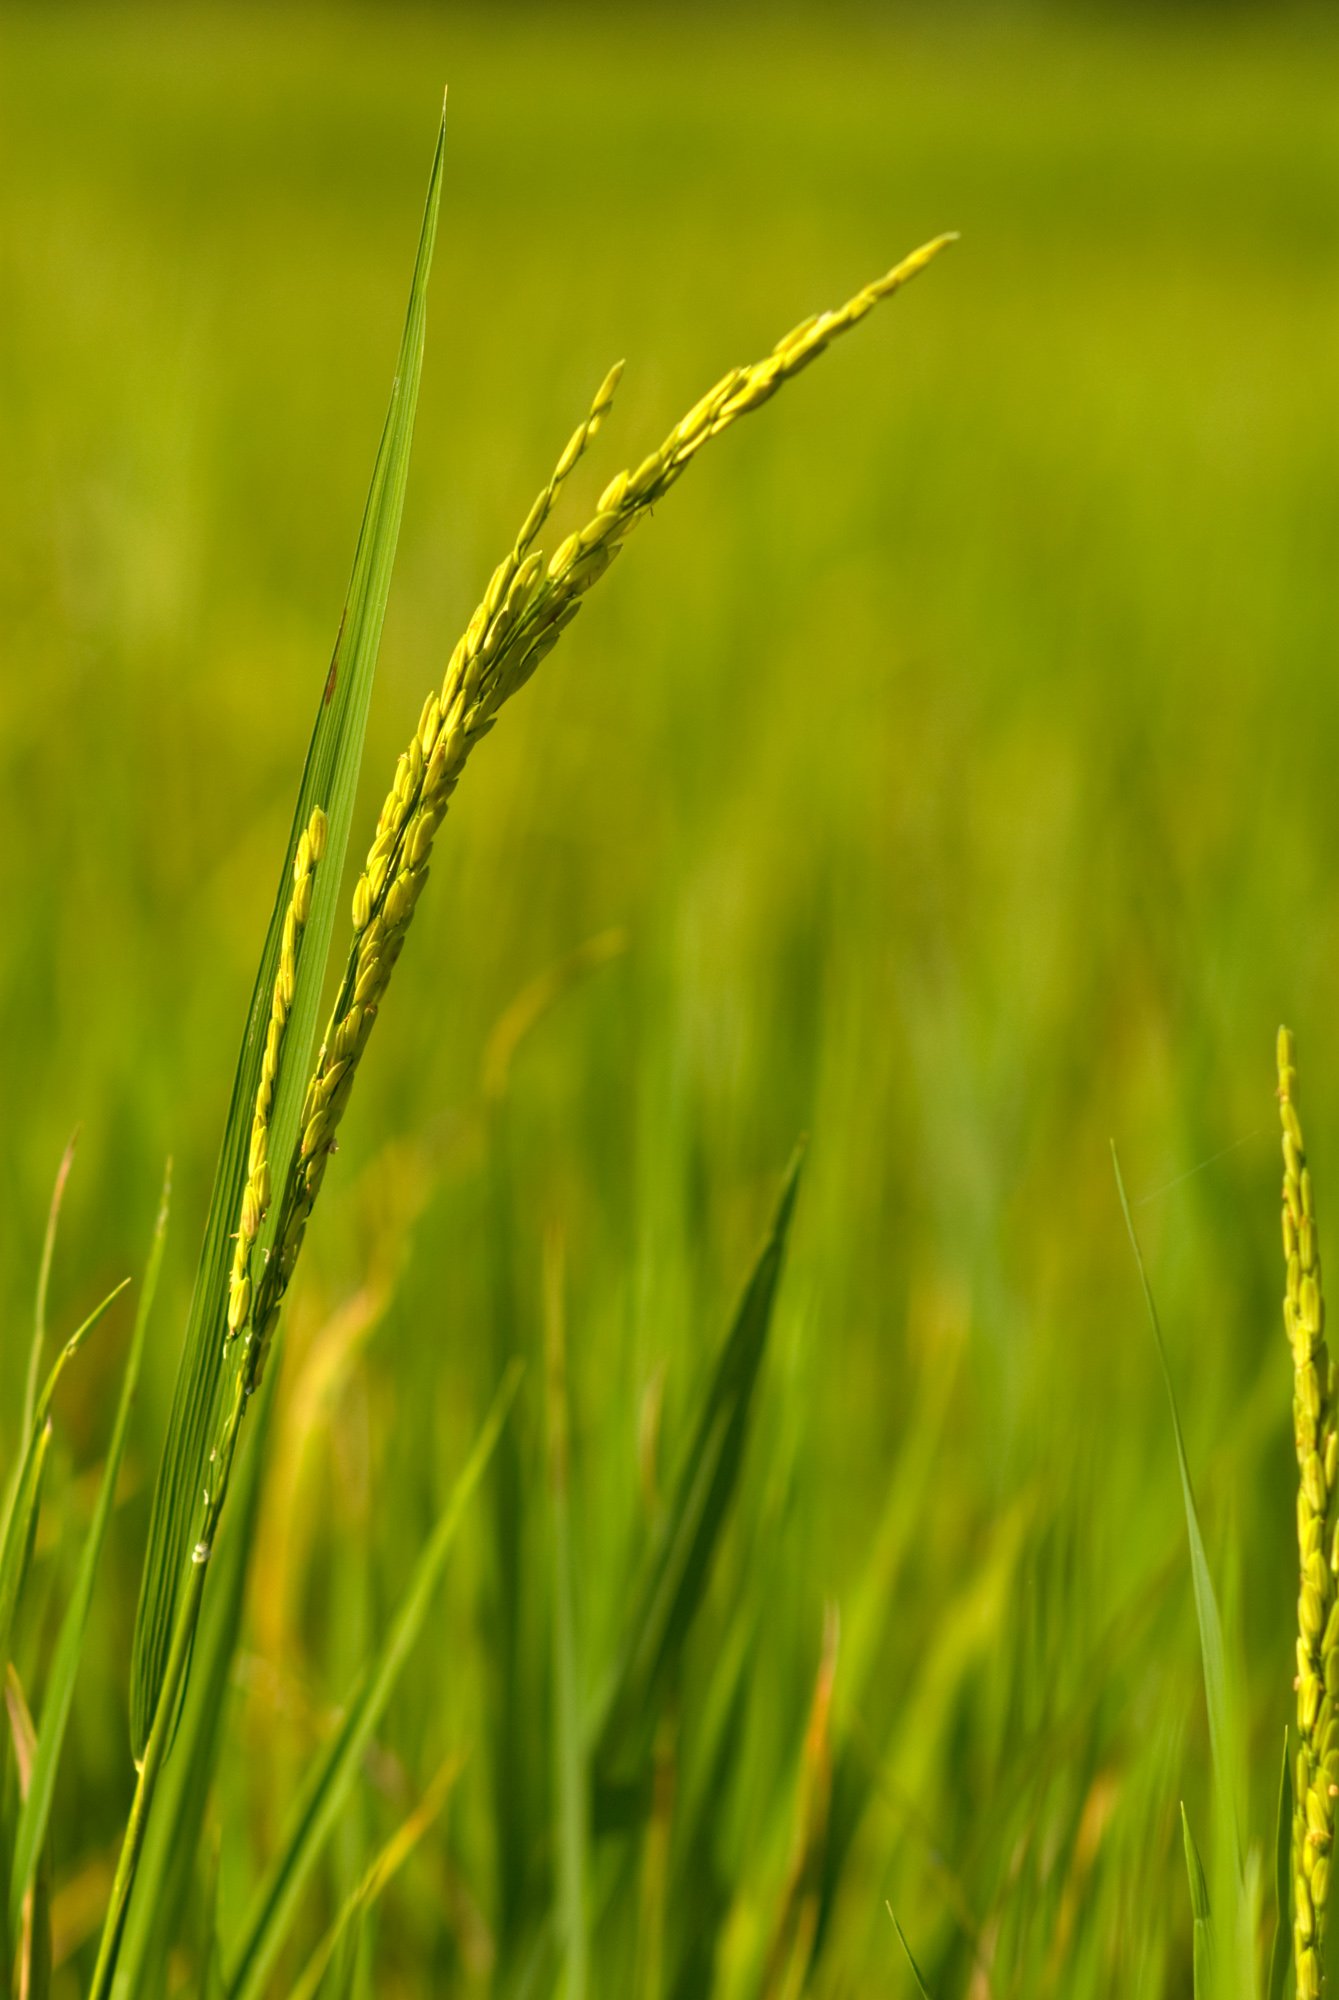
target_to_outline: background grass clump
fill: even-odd
[[[1295,1661],[1291,1403],[1280,1339],[1271,1037],[1287,1017],[1307,1051],[1307,1143],[1322,1188],[1339,1101],[1333,550],[1339,525],[1339,406],[1331,393],[1339,191],[1331,24],[1312,14],[790,11],[778,26],[658,12],[11,10],[0,47],[0,889],[7,918],[0,960],[0,1313],[26,1328],[56,1161],[81,1124],[50,1294],[61,1338],[142,1258],[169,1149],[175,1212],[51,1820],[56,1993],[85,1986],[129,1796],[125,1684],[148,1510],[237,1039],[387,391],[439,77],[452,85],[443,209],[414,462],[353,831],[357,854],[421,698],[611,357],[631,359],[576,515],[724,369],[949,223],[968,245],[703,463],[627,556],[462,785],[293,1290],[250,1604],[198,1902],[234,1934],[335,1706],[391,1618],[514,1348],[531,1357],[496,1475],[475,1501],[304,1913],[291,1978],[379,1851],[443,1771],[441,1813],[336,1968],[334,1992],[517,1991],[561,1805],[554,1713],[565,1664],[543,1332],[565,1355],[567,1608],[589,1703],[797,1131],[812,1143],[735,1506],[661,1731],[662,1803],[616,1902],[592,1875],[591,1991],[778,1993],[801,1961],[819,1995],[899,1990],[891,1900],[937,1993],[1184,1991],[1193,1950],[1177,1802],[1208,1827],[1209,1760],[1174,1454],[1109,1167],[1114,1132],[1161,1308],[1242,1696],[1253,1828],[1268,1825]],[[92,1512],[132,1315],[121,1304],[62,1380],[19,1667],[46,1660]],[[6,1462],[20,1430],[25,1339],[3,1346]]]

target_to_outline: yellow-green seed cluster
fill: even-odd
[[[1325,1338],[1325,1314],[1311,1181],[1296,1104],[1295,1046],[1291,1032],[1279,1029],[1278,1068],[1284,1166],[1282,1224],[1287,1281],[1283,1313],[1294,1362],[1294,1426],[1299,1475],[1298,1528],[1300,1567],[1297,1714],[1300,1741],[1296,1762],[1293,1836],[1294,1936],[1298,2000],[1314,2000],[1322,1992],[1325,1929],[1339,1774],[1339,1530],[1336,1484],[1339,1479],[1339,1433],[1336,1429],[1336,1378]]]
[[[325,851],[328,824],[323,809],[316,807],[299,839],[294,857],[292,894],[285,915],[249,1145],[248,1173],[236,1235],[230,1280],[227,1325],[230,1339],[240,1333],[248,1323],[252,1302],[251,1258],[255,1241],[270,1202],[269,1130],[282,1047],[295,991],[298,955],[302,934],[310,913],[315,871]]]
[[[566,480],[596,433],[612,401],[623,366],[618,363],[602,383],[586,419],[573,434],[450,658],[442,685],[424,703],[416,733],[401,756],[352,900],[353,942],[343,980],[304,1103],[300,1142],[283,1194],[272,1253],[262,1275],[254,1315],[261,1356],[296,1261],[359,1061],[428,874],[433,841],[470,752],[493,726],[501,706],[527,681],[577,613],[586,591],[608,567],[633,528],[669,490],[704,443],[762,404],[838,337],[926,267],[952,237],[941,237],[917,251],[835,311],[810,318],[787,334],[764,361],[729,371],[640,465],[609,482],[588,525],[565,538],[548,561],[533,547]]]

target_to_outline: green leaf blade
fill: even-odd
[[[114,2000],[139,2000],[139,1996],[167,1990],[169,1957],[180,1939],[197,1877],[197,1866],[214,1779],[225,1736],[232,1671],[242,1627],[249,1556],[258,1525],[263,1485],[261,1474],[282,1370],[269,1369],[255,1398],[251,1420],[253,1433],[244,1451],[211,1572],[173,1754],[165,1767],[151,1814],[123,1931],[112,1989]]]
[[[371,691],[401,520],[425,341],[427,287],[439,213],[445,130],[444,120],[438,134],[396,374],[364,513],[334,653],[323,686],[241,1047],[153,1504],[132,1652],[131,1738],[134,1755],[141,1758],[154,1720],[200,1498],[222,1372],[231,1241],[245,1180],[250,1128],[297,842],[317,805],[326,812],[326,852],[316,875],[278,1083],[269,1145],[275,1185],[280,1187],[295,1145],[360,766]]]
[[[13,1626],[29,1564],[36,1530],[45,1465],[52,1432],[50,1413],[56,1389],[65,1369],[129,1283],[128,1278],[115,1286],[67,1340],[51,1369],[37,1402],[9,1501],[0,1540],[0,1672],[8,1660]]]
[[[570,1445],[561,1239],[552,1235],[546,1247],[545,1274],[546,1393],[552,1550],[554,1718],[558,1911],[565,1962],[567,2000],[585,2000],[588,1989],[588,1950],[586,1904],[587,1858],[587,1774],[576,1640],[569,1490]]]
[[[1201,1646],[1212,1761],[1216,1783],[1229,1820],[1236,1880],[1242,1881],[1242,1814],[1238,1805],[1223,1628],[1197,1508],[1182,1425],[1169,1360],[1154,1297],[1135,1229],[1118,1158],[1113,1144],[1112,1153],[1119,1196],[1166,1387],[1173,1428],[1191,1559],[1192,1580]]]
[[[924,1979],[901,1924],[891,1905],[887,1904],[888,1912],[893,1924],[900,1945],[921,2000],[932,2000]]]
[[[790,1164],[767,1239],[753,1270],[704,1395],[670,1506],[633,1606],[622,1650],[599,1710],[592,1764],[596,1785],[615,1798],[626,1786],[625,1763],[645,1745],[660,1691],[683,1646],[703,1596],[711,1565],[738,1484],[754,1391],[764,1357],[803,1160],[801,1147]]]
[[[1192,1832],[1184,1803],[1181,1804],[1181,1821],[1193,1919],[1193,1989],[1195,2000],[1211,2000],[1213,1985],[1214,1945],[1211,1909],[1205,1872]]]
[[[61,1624],[41,1715],[28,1791],[24,1799],[15,1838],[9,1892],[10,1926],[16,1930],[25,1898],[36,1877],[70,1711],[97,1570],[111,1513],[139,1376],[146,1333],[162,1261],[170,1203],[171,1167],[166,1173],[100,1489],[72,1593]]]
[[[301,1894],[356,1778],[362,1755],[382,1716],[424,1620],[466,1510],[488,1464],[519,1384],[519,1363],[508,1371],[478,1438],[416,1567],[389,1633],[355,1689],[339,1727],[313,1769],[297,1803],[285,1839],[255,1897],[243,1929],[243,1938],[230,1962],[226,1983],[229,2000],[261,2000],[295,1917]]]

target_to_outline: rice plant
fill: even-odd
[[[211,1793],[229,1752],[227,1697],[265,1487],[283,1345],[283,1308],[357,1078],[428,874],[433,847],[468,758],[576,617],[588,592],[706,444],[754,410],[932,262],[950,238],[932,240],[837,309],[803,320],[760,361],[727,372],[648,455],[605,485],[591,517],[545,556],[536,543],[610,410],[621,368],[610,370],[493,576],[399,760],[351,899],[351,935],[320,1045],[315,1028],[335,931],[369,702],[399,532],[425,343],[428,284],[440,206],[446,123],[435,152],[395,381],[333,654],[326,672],[240,1050],[153,1504],[127,1684],[134,1785],[88,1988],[93,2000],[176,1991],[183,1952],[197,1990],[247,2000],[278,1990],[312,1995],[347,1977],[347,1946],[392,1875],[446,1806],[458,1764],[451,1760],[356,1880],[301,1964],[293,1952],[313,1875],[335,1837],[476,1490],[486,1480],[520,1382],[513,1360],[391,1617],[295,1791],[286,1828],[259,1861],[251,1893],[234,1925],[215,1922],[207,1848]],[[663,1497],[619,1636],[588,1708],[574,1649],[561,1251],[548,1250],[548,1455],[553,1548],[556,1810],[551,1830],[530,1828],[540,1887],[515,1914],[500,1966],[512,1991],[592,1992],[592,1934],[608,1929],[645,1838],[636,1980],[644,1993],[681,1989],[699,1937],[675,1936],[665,1906],[665,1781],[681,1665],[738,1485],[799,1178],[799,1154],[787,1172],[770,1231],[700,1396],[679,1473]],[[5,1953],[19,1995],[48,1991],[53,1959],[47,1831],[88,1618],[168,1225],[170,1173],[157,1214],[97,1503],[52,1657],[34,1689],[8,1664]],[[838,1638],[831,1618],[806,1733],[794,1852],[778,1907],[755,1950],[759,1994],[799,1992],[818,1949],[833,1780],[828,1726]],[[56,1184],[26,1375],[22,1452],[11,1469],[0,1536],[0,1658],[24,1609],[59,1380],[129,1281],[119,1284],[67,1339],[41,1390],[48,1284],[68,1157]]]
[[[1104,2000],[1225,1992],[1280,1999],[1323,1978],[1329,1863],[1325,1634],[1333,1591],[1314,1562],[1307,1190],[1327,1202],[1337,1076],[1325,1028],[1334,989],[1332,316],[1325,247],[1339,202],[1330,84],[1336,27],[1311,11],[10,9],[0,65],[0,959],[7,1387],[0,1399],[8,1623],[0,1840],[5,1970],[58,2000],[89,1992],[117,1881],[117,1993]],[[528,500],[625,346],[636,358],[494,608],[598,508],[604,479],[807,296],[836,296],[941,207],[971,234],[895,315],[881,315],[763,425],[739,425],[673,499],[493,740],[470,755],[466,710],[526,659],[463,646]],[[336,610],[411,255],[422,82],[448,53],[459,81],[395,589],[367,716],[362,774],[346,821],[336,795],[373,637],[399,447],[388,441],[332,680]],[[1279,1273],[1279,1106],[1270,1103],[1269,1036],[1297,1009],[1305,1167],[1283,1158],[1296,1279]],[[724,1319],[793,1137],[812,1135],[781,1245]],[[424,786],[454,700],[472,774],[426,831]],[[411,840],[432,838],[431,877],[387,982]],[[1143,1319],[1110,1171],[1117,1140],[1160,1344]],[[189,1309],[239,1029],[253,993],[195,1315]],[[342,1100],[359,982],[380,983]],[[302,1135],[333,1106],[339,1153],[301,1156]],[[296,802],[301,749],[328,684],[331,713]],[[193,1646],[172,1662],[184,1604],[199,1590]]]

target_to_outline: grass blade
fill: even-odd
[[[890,1903],[886,1905],[890,1918],[918,1991],[922,2000],[930,2000],[929,1992],[901,1925]]]
[[[392,1878],[440,1814],[459,1773],[460,1759],[452,1756],[440,1770],[417,1808],[401,1825],[374,1859],[342,1906],[333,1924],[321,1941],[289,1996],[289,2000],[317,2000],[322,1980],[350,1924],[373,1907]]]
[[[1275,1888],[1277,1921],[1271,1951],[1266,2000],[1282,2000],[1292,1956],[1291,1911],[1291,1850],[1293,1803],[1289,1729],[1285,1726],[1277,1812],[1275,1850]]]
[[[21,1435],[26,1436],[32,1428],[42,1356],[46,1338],[49,1285],[59,1218],[78,1138],[77,1128],[67,1143],[57,1171],[46,1226],[36,1294],[33,1333],[26,1376]]]
[[[792,1859],[778,1913],[762,1987],[764,2000],[799,1994],[807,1989],[818,1944],[833,1778],[832,1709],[841,1625],[835,1605],[829,1604],[825,1612],[822,1647],[801,1755]]]
[[[165,1177],[112,1435],[95,1510],[72,1593],[62,1621],[43,1704],[29,1788],[23,1803],[16,1834],[9,1890],[10,1929],[16,1928],[24,1900],[35,1878],[71,1705],[97,1569],[111,1512],[139,1375],[145,1337],[162,1259],[170,1203],[171,1169],[169,1162]]]
[[[545,1246],[544,1283],[548,1430],[553,1549],[553,1650],[556,1760],[558,1897],[559,1924],[566,1964],[566,2000],[585,2000],[588,1985],[586,1905],[587,1784],[577,1671],[570,1531],[569,1482],[569,1432],[565,1345],[562,1238],[551,1232]]]
[[[0,1556],[0,1672],[7,1663],[13,1623],[32,1552],[47,1454],[51,1442],[52,1427],[48,1419],[32,1432],[19,1472],[19,1478]]]
[[[49,1862],[44,1853],[24,1901],[14,1930],[16,1941],[13,1988],[16,2000],[45,2000],[50,1987],[52,1962]],[[4,1673],[4,1697],[15,1761],[20,1799],[25,1801],[30,1791],[36,1742],[32,1720],[17,1673],[11,1664]]]
[[[1112,1155],[1119,1196],[1166,1387],[1174,1433],[1190,1550],[1193,1586],[1200,1637],[1214,1778],[1228,1815],[1235,1879],[1242,1881],[1242,1817],[1238,1809],[1227,1687],[1226,1658],[1222,1625],[1195,1500],[1188,1459],[1168,1356],[1150,1283],[1136,1233],[1116,1149],[1113,1142]]]
[[[467,1506],[485,1470],[519,1384],[519,1366],[509,1371],[429,1542],[420,1557],[389,1634],[355,1689],[341,1724],[308,1779],[280,1851],[256,1895],[226,1979],[229,2000],[257,2000],[268,1991],[271,1973],[293,1922],[303,1888],[336,1821],[358,1772],[360,1760],[383,1714],[402,1669],[421,1628]]]
[[[1194,2000],[1210,2000],[1213,1983],[1213,1932],[1211,1910],[1204,1868],[1193,1837],[1185,1807],[1182,1802],[1181,1809],[1183,1840],[1189,1882],[1193,1921],[1193,1986]]]
[[[114,1287],[67,1341],[50,1372],[36,1405],[0,1541],[0,1667],[7,1661],[13,1623],[31,1555],[46,1457],[51,1435],[50,1409],[62,1372],[128,1284],[128,1278]]]
[[[628,1762],[642,1754],[653,1728],[658,1697],[672,1663],[679,1655],[704,1593],[713,1557],[736,1489],[747,1433],[751,1400],[765,1350],[803,1158],[800,1148],[791,1162],[767,1240],[751,1276],[705,1394],[671,1502],[634,1605],[622,1651],[603,1700],[595,1736],[593,1771],[609,1805],[628,1784]]]
[[[242,1043],[155,1494],[133,1646],[131,1732],[135,1757],[144,1754],[161,1689],[200,1495],[223,1359],[230,1247],[246,1176],[249,1135],[297,843],[315,808],[324,809],[328,829],[325,856],[316,876],[278,1082],[269,1148],[275,1187],[283,1186],[296,1137],[361,759],[368,707],[401,519],[424,346],[427,290],[439,208],[445,128],[438,135],[396,375],[373,474],[335,649],[323,687]]]
[[[164,1771],[148,1826],[121,1942],[113,1987],[114,2000],[139,2000],[139,1995],[166,1991],[169,1956],[184,1933],[215,1772],[222,1747],[234,1658],[242,1626],[249,1556],[260,1512],[263,1467],[281,1368],[269,1370],[253,1402],[251,1447],[243,1453],[219,1547],[211,1564],[211,1586],[206,1596],[174,1752]]]

